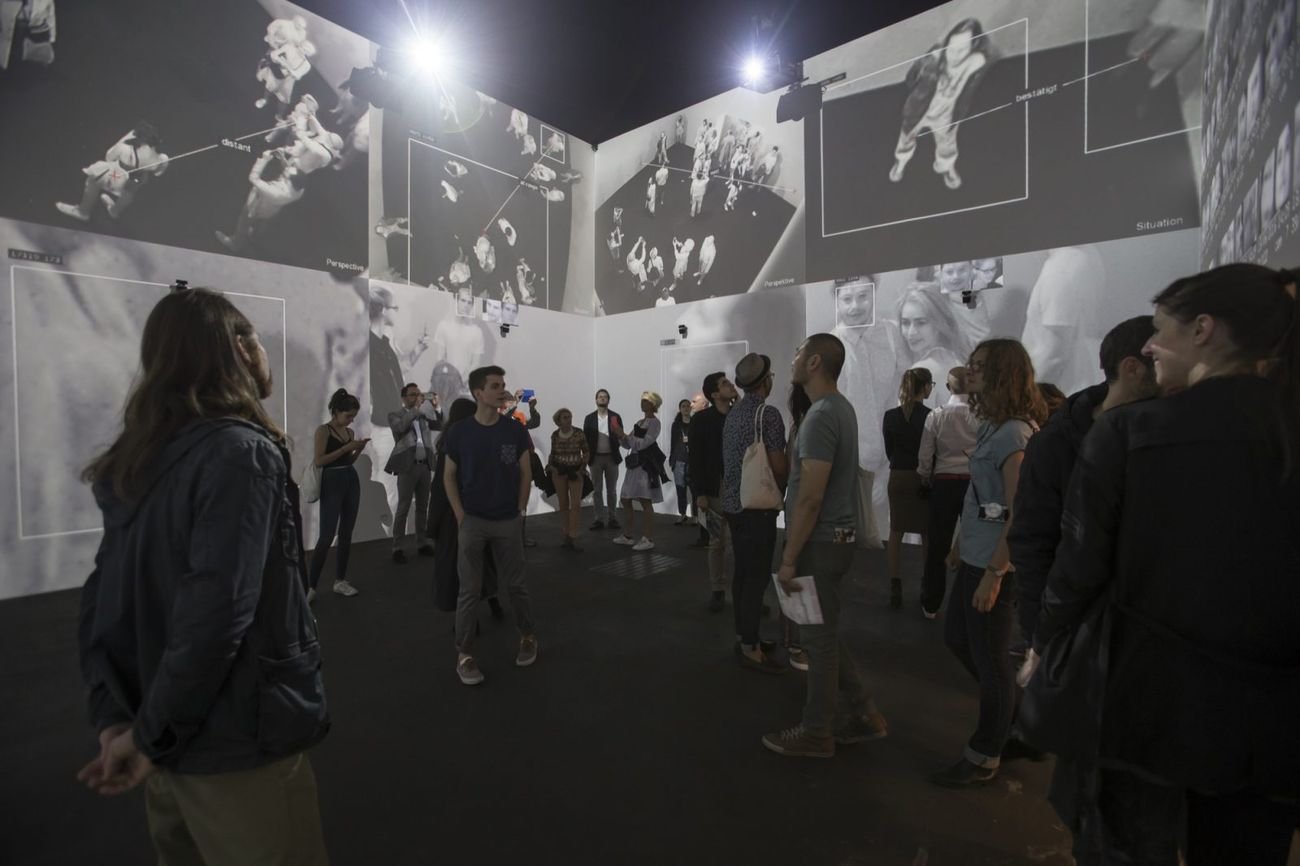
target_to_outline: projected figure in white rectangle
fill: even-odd
[[[260,109],[266,107],[269,97],[276,99],[276,115],[282,117],[288,114],[295,84],[311,71],[310,58],[316,54],[316,48],[308,39],[306,20],[301,16],[295,16],[291,19],[276,19],[269,24],[264,39],[270,50],[259,60],[256,79],[264,84],[266,93],[256,101],[255,106]]]
[[[958,124],[968,116],[972,96],[991,59],[991,51],[979,20],[969,18],[960,22],[951,29],[942,43],[913,63],[906,77],[909,93],[904,105],[902,125],[895,153],[895,162],[889,173],[890,181],[901,181],[906,166],[915,153],[919,136],[924,130],[933,134],[935,145],[934,171],[942,176],[948,189],[958,189],[962,182],[956,170],[958,155]]]
[[[925,403],[933,409],[946,404],[949,396],[947,388],[947,374],[950,369],[963,365],[969,350],[961,334],[949,302],[944,298],[935,283],[911,283],[906,289],[898,304],[898,320],[901,334],[911,356],[911,366],[925,368],[931,373],[935,388]]]

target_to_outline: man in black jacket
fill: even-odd
[[[737,398],[736,388],[720,370],[705,376],[702,393],[710,400],[710,406],[692,417],[689,428],[690,448],[688,455],[688,467],[698,512],[704,516],[709,530],[709,566],[711,590],[709,609],[714,612],[722,611],[725,603],[725,591],[729,581],[726,566],[726,555],[731,547],[730,531],[723,511],[721,493],[723,474],[723,429],[726,415]]]
[[[1100,349],[1100,362],[1107,381],[1071,395],[1065,404],[1027,444],[1013,508],[1014,520],[1007,537],[1019,595],[1019,617],[1023,641],[1031,642],[1038,623],[1043,591],[1061,538],[1061,520],[1066,490],[1084,439],[1097,416],[1111,408],[1156,396],[1157,388],[1151,359],[1141,353],[1153,333],[1152,316],[1146,315],[1127,320],[1114,327],[1103,339]]]
[[[621,415],[609,409],[610,395],[605,389],[599,389],[595,396],[597,409],[584,418],[583,431],[588,443],[589,462],[593,483],[593,506],[596,519],[589,528],[593,530],[600,530],[606,527],[617,530],[621,528],[616,518],[618,501],[617,496],[617,480],[622,459],[617,439],[624,429]]]
[[[129,399],[121,437],[86,471],[104,516],[104,536],[82,593],[79,635],[81,666],[101,751],[77,776],[94,791],[117,795],[146,782],[148,822],[160,862],[225,864],[261,862],[326,863],[314,776],[305,751],[325,737],[328,726],[315,621],[308,608],[286,441],[261,406],[272,390],[267,355],[248,320],[219,292],[183,288],[162,299],[150,314],[143,333],[141,376]]]

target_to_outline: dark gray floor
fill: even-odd
[[[542,542],[528,557],[542,652],[535,668],[516,669],[514,627],[483,614],[479,659],[488,681],[474,690],[460,685],[455,674],[450,617],[432,609],[430,559],[394,566],[383,542],[357,546],[351,577],[362,593],[352,600],[326,593],[318,603],[335,729],[314,754],[329,849],[336,864],[486,863],[602,864],[798,864],[802,866],[1068,864],[1068,838],[1043,800],[1050,765],[1009,764],[995,786],[956,793],[930,786],[924,776],[955,760],[975,721],[974,686],[941,644],[941,623],[922,620],[912,579],[905,611],[888,609],[883,554],[862,555],[854,569],[846,636],[892,726],[888,740],[842,748],[832,761],[793,760],[769,753],[758,743],[762,733],[798,722],[804,675],[772,677],[739,668],[733,658],[731,613],[709,614],[705,553],[688,547],[696,532],[659,521],[658,563],[671,569],[653,575],[617,566],[644,558],[589,532],[583,555],[560,551],[554,518],[529,519],[529,530]],[[8,864],[143,864],[151,861],[140,795],[102,800],[77,788],[72,775],[95,749],[84,719],[75,654],[76,592],[0,602],[0,631],[6,647],[0,689],[14,701],[0,717],[0,862]],[[920,571],[914,548],[907,559],[907,574]]]

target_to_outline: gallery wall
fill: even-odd
[[[1300,181],[1300,85],[1296,73],[1300,52],[1297,46],[1297,10],[1295,0],[1271,0],[1246,4],[1215,0],[1210,11],[1209,48],[1205,71],[1206,133],[1204,139],[1203,202],[1204,229],[1201,262],[1206,267],[1234,261],[1250,261],[1280,267],[1293,267],[1300,263],[1300,202],[1295,185]]]
[[[396,56],[284,0],[238,0],[220,7],[160,0],[61,6],[54,64],[13,63],[0,74],[0,117],[54,118],[0,139],[0,245],[8,251],[10,303],[0,316],[0,401],[13,396],[14,416],[0,421],[0,492],[0,598],[78,585],[98,543],[98,514],[76,473],[115,433],[148,307],[176,277],[225,290],[255,323],[280,364],[268,410],[289,429],[300,466],[331,390],[345,386],[363,401],[357,431],[372,437],[358,541],[388,536],[396,489],[382,468],[392,444],[382,427],[397,380],[430,386],[449,404],[475,364],[502,363],[510,386],[537,390],[545,424],[533,437],[544,456],[556,407],[589,412],[595,387],[609,388],[616,409],[632,417],[643,389],[663,394],[664,446],[677,399],[697,396],[706,373],[727,370],[748,350],[770,354],[779,373],[773,401],[784,404],[794,346],[810,331],[836,330],[851,348],[844,386],[858,407],[863,466],[880,469],[879,420],[907,366],[924,363],[939,374],[987,334],[1024,339],[1046,379],[1069,391],[1096,378],[1096,345],[1108,325],[1148,309],[1148,298],[1173,277],[1231,257],[1283,260],[1293,256],[1297,140],[1294,0],[1212,4],[1210,62],[1205,64],[1206,0],[1097,0],[1044,4],[1021,0],[958,0],[805,61],[811,84],[835,77],[804,119],[775,122],[782,92],[728,91],[595,147],[463,83],[412,78]],[[272,50],[296,71],[286,79],[267,72]],[[274,190],[250,199],[251,171]],[[306,104],[283,129],[276,115],[281,112]],[[671,484],[660,509],[676,510]],[[549,509],[536,493],[529,511]],[[160,26],[175,38],[148,38]]]

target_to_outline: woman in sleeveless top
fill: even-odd
[[[316,429],[314,444],[314,462],[322,469],[320,499],[320,532],[312,557],[309,574],[310,593],[313,600],[329,550],[337,535],[336,576],[333,591],[348,598],[359,592],[346,578],[353,530],[357,519],[360,497],[360,479],[353,465],[370,440],[356,438],[351,426],[360,408],[359,400],[344,389],[338,389],[329,401],[330,421]]]

